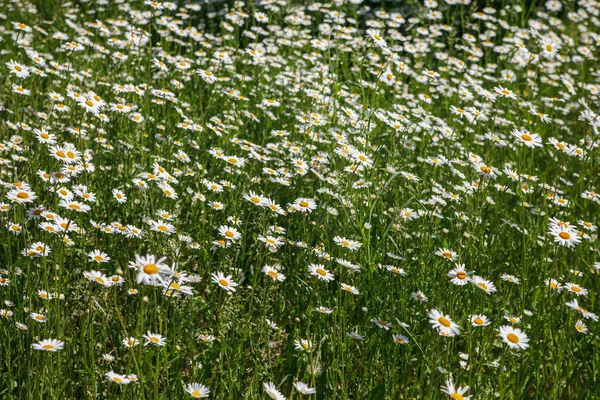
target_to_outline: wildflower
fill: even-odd
[[[110,257],[105,253],[100,251],[101,250],[94,250],[88,254],[88,256],[92,262],[103,263],[110,261]]]
[[[311,388],[306,384],[302,382],[298,381],[297,381],[293,383],[294,388],[301,394],[306,395],[314,394],[316,393],[316,389],[315,388]]]
[[[372,29],[368,29],[366,32],[375,42],[378,46],[382,48],[386,48],[387,44],[384,39],[380,36],[379,32],[376,31]]]
[[[301,340],[297,340],[293,343],[295,343],[295,349],[304,351],[309,350],[312,348],[312,343],[310,340],[302,339]]]
[[[57,352],[58,350],[62,350],[64,347],[64,342],[54,339],[45,339],[43,340],[33,344],[32,347],[36,350],[40,350],[52,352]]]
[[[222,288],[229,292],[234,292],[236,291],[235,287],[239,285],[238,284],[232,280],[232,276],[231,275],[225,276],[222,272],[212,273],[212,281],[216,283]]]
[[[469,318],[471,322],[474,327],[481,326],[487,326],[491,323],[487,317],[487,316],[480,314],[476,315],[470,315]]]
[[[431,309],[429,313],[429,321],[432,325],[435,328],[442,331],[445,329],[449,330],[452,333],[457,335],[460,334],[460,329],[458,325],[451,320],[449,316],[445,315],[439,311],[435,309]]]
[[[574,293],[578,296],[587,296],[588,292],[588,290],[581,286],[577,284],[571,283],[566,283],[564,286],[567,290],[573,293]]]
[[[197,383],[190,383],[192,384],[185,385],[184,388],[187,393],[193,398],[204,398],[208,397],[210,393],[210,389],[207,387],[201,384]]]
[[[110,380],[120,385],[129,384],[130,380],[127,376],[114,373],[113,371],[110,371],[104,374]]]
[[[587,310],[578,304],[578,300],[576,299],[572,299],[574,300],[565,303],[568,307],[572,309],[580,312],[584,318],[588,318],[593,320],[596,321],[599,319],[597,315]]]
[[[310,213],[317,208],[316,203],[314,199],[300,198],[299,198],[295,200],[295,201],[291,206],[294,210],[304,212],[308,212]]]
[[[139,340],[133,337],[123,338],[122,342],[125,347],[129,348],[137,346],[139,344]]]
[[[122,191],[117,189],[113,189],[112,193],[117,202],[121,204],[125,203],[127,201],[127,197]]]
[[[266,393],[271,399],[276,400],[285,400],[285,396],[278,390],[272,382],[267,382],[263,384],[264,389]]]
[[[471,283],[488,294],[490,294],[496,292],[497,290],[494,284],[490,281],[482,278],[483,277],[477,276],[473,276],[471,279]]]
[[[529,339],[526,334],[521,331],[520,329],[505,325],[500,327],[500,335],[502,339],[510,348],[517,349],[525,350],[529,345]]]
[[[381,328],[387,330],[391,329],[392,325],[391,323],[386,321],[379,318],[372,318],[371,321]]]
[[[8,61],[10,62],[6,62],[6,66],[7,66],[10,72],[10,73],[15,75],[19,78],[26,78],[30,75],[30,71],[28,67],[12,60]]]
[[[581,238],[573,228],[565,226],[552,226],[549,233],[554,237],[554,241],[559,244],[563,246],[569,247],[573,247],[579,244],[581,240]]]
[[[219,233],[227,240],[234,242],[240,239],[241,238],[241,234],[236,228],[224,225],[219,228]]]
[[[394,342],[401,344],[406,344],[410,341],[409,340],[406,336],[399,334],[394,334],[393,337]]]
[[[467,272],[465,268],[464,269],[464,264],[456,264],[455,268],[448,272],[448,277],[452,278],[451,282],[456,285],[462,286],[468,283],[471,279],[469,276],[470,272]]]
[[[341,283],[341,290],[348,292],[355,295],[358,295],[359,293],[358,289],[356,287],[343,283]]]
[[[577,331],[584,334],[587,333],[588,329],[586,325],[583,321],[579,320],[575,322],[575,327]]]
[[[136,254],[135,257],[135,261],[129,262],[129,268],[136,269],[138,270],[138,274],[136,280],[139,285],[141,283],[149,285],[155,285],[157,282],[164,283],[164,278],[161,274],[168,274],[170,271],[169,267],[164,263],[165,257],[157,258],[153,255],[140,256]]]
[[[441,386],[441,391],[449,395],[451,399],[467,400],[471,398],[471,396],[465,396],[465,393],[469,390],[469,386],[463,387],[455,387],[455,386],[451,378],[446,380],[445,386]]]
[[[333,281],[334,277],[330,272],[325,269],[324,265],[320,264],[310,264],[308,268],[310,274],[316,276],[318,279],[326,281]]]
[[[334,239],[335,243],[342,247],[347,248],[351,250],[355,250],[359,249],[362,245],[360,242],[349,239],[347,239],[343,237],[336,236]]]
[[[527,131],[523,129],[522,130],[514,129],[511,134],[516,138],[516,140],[520,143],[530,148],[541,147],[543,146],[541,136],[535,133]]]
[[[444,248],[437,250],[435,254],[448,260],[453,261],[457,258],[457,254],[453,251]]]
[[[146,341],[143,346],[147,346],[148,344],[152,344],[158,346],[165,346],[166,344],[166,339],[159,334],[152,333],[148,330],[147,333],[143,335],[143,336]]]
[[[277,268],[266,265],[262,268],[262,272],[269,276],[274,280],[279,282],[283,282],[286,278],[284,274],[280,273],[278,269]]]

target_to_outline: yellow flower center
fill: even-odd
[[[560,232],[558,236],[562,239],[564,240],[568,240],[572,237],[571,236],[568,232]]]
[[[224,279],[220,279],[219,282],[220,285],[227,287],[229,286],[229,282],[228,281]]]
[[[151,275],[156,274],[159,272],[159,268],[154,264],[148,264],[143,267],[144,274],[145,273]]]
[[[510,333],[507,335],[507,339],[512,343],[519,343],[519,337],[516,335],[512,333]]]
[[[451,326],[451,322],[447,319],[441,316],[438,318],[438,322],[445,327],[449,327]]]

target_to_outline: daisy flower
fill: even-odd
[[[506,325],[499,328],[499,334],[502,339],[510,348],[517,349],[525,350],[529,345],[529,339],[526,334],[519,329],[511,326]]]
[[[455,252],[445,248],[443,248],[438,250],[437,250],[435,254],[439,256],[448,260],[453,261],[457,258],[457,253],[455,253]]]
[[[597,315],[587,310],[578,304],[578,299],[573,300],[565,303],[565,305],[572,309],[580,312],[584,318],[588,318],[593,320],[596,321],[599,319]]]
[[[12,60],[6,62],[6,66],[7,66],[10,72],[10,73],[15,75],[19,78],[27,78],[30,74],[30,68],[24,65],[19,63]]]
[[[279,270],[273,267],[266,265],[262,268],[262,272],[269,276],[274,280],[279,282],[283,282],[286,278],[284,274],[280,273]]]
[[[303,212],[307,212],[311,213],[312,211],[316,209],[317,205],[314,199],[302,198],[297,198],[291,206],[291,208],[297,211]]]
[[[362,245],[360,242],[342,237],[338,236],[335,236],[334,239],[335,243],[340,246],[351,250],[355,250],[359,249]]]
[[[306,351],[311,349],[312,347],[312,342],[309,340],[305,339],[295,340],[295,349],[298,350]]]
[[[32,347],[36,350],[40,350],[52,352],[57,352],[58,350],[62,350],[64,347],[64,342],[54,339],[45,339],[33,344]]]
[[[294,388],[301,394],[306,395],[313,394],[317,393],[315,388],[311,388],[306,384],[302,382],[298,381],[297,381],[293,383]]]
[[[441,331],[447,330],[456,335],[460,334],[460,329],[458,325],[452,321],[448,315],[445,315],[439,311],[435,309],[431,309],[429,313],[429,321],[433,327]]]
[[[477,276],[473,276],[471,279],[471,283],[488,294],[490,294],[496,292],[497,290],[494,284],[490,281],[482,278],[483,277]]]
[[[106,373],[105,374],[106,377],[113,382],[117,383],[120,385],[128,384],[130,383],[130,379],[126,376],[125,375],[117,374],[112,371],[110,371]]]
[[[156,334],[149,331],[147,331],[147,333],[143,335],[143,337],[146,341],[143,346],[147,346],[148,344],[152,344],[158,346],[165,346],[166,344],[166,339],[159,334]]]
[[[112,194],[118,203],[122,204],[126,202],[127,201],[127,197],[121,190],[117,189],[113,189]]]
[[[212,273],[212,281],[216,283],[222,288],[229,292],[234,292],[236,291],[235,287],[239,285],[235,282],[234,282],[231,275],[225,276],[222,272]]]
[[[210,389],[207,387],[201,384],[197,383],[192,383],[185,386],[184,387],[185,391],[193,398],[204,398],[208,397],[210,393]]]
[[[465,396],[465,393],[469,390],[469,386],[463,387],[456,387],[450,377],[446,382],[445,386],[441,386],[440,390],[444,393],[448,394],[451,399],[467,400],[471,398],[471,396]]]
[[[543,146],[542,139],[540,135],[532,132],[529,132],[524,129],[514,129],[511,133],[518,143],[520,143],[530,148],[541,147]]]
[[[324,268],[324,265],[320,264],[310,264],[308,268],[310,274],[316,276],[318,279],[326,281],[332,281],[334,280],[334,276],[328,271]]]
[[[111,258],[105,253],[100,251],[101,250],[94,250],[88,254],[88,256],[92,262],[103,263],[109,262]]]
[[[588,329],[586,325],[583,321],[579,320],[575,322],[575,329],[579,332],[584,334],[587,333]]]
[[[285,396],[278,390],[272,382],[266,382],[262,385],[266,393],[271,399],[276,400],[285,400]]]
[[[409,340],[406,336],[399,334],[394,334],[392,335],[394,342],[395,342],[399,344],[406,344],[410,341]]]
[[[491,323],[487,317],[487,316],[480,314],[476,315],[471,315],[470,314],[469,319],[474,327],[481,326],[487,326]]]
[[[236,241],[241,238],[241,234],[236,228],[224,225],[219,228],[219,232],[226,240],[233,241],[231,242]]]
[[[122,341],[123,345],[128,348],[134,347],[138,345],[139,345],[139,340],[133,337],[123,338]]]
[[[163,264],[166,257],[157,258],[153,255],[140,256],[136,254],[135,257],[135,261],[129,263],[130,268],[139,270],[136,280],[138,284],[143,283],[149,285],[155,285],[157,282],[164,283],[164,277],[160,274],[167,274],[171,272],[167,264]]]
[[[574,247],[580,243],[581,238],[573,228],[563,225],[559,226],[555,225],[550,227],[550,235],[554,237],[554,241],[560,245],[570,247]]]
[[[355,295],[359,295],[359,292],[357,288],[353,286],[343,283],[341,283],[341,290],[348,292]]]
[[[446,274],[451,278],[451,282],[456,285],[462,286],[467,284],[471,279],[469,276],[470,272],[467,272],[464,264],[456,264],[456,267],[450,271]]]
[[[368,29],[366,32],[377,45],[382,48],[386,48],[387,44],[384,39],[380,36],[379,32],[378,32],[373,29]]]
[[[578,296],[587,296],[588,292],[588,290],[581,286],[577,284],[573,283],[567,283],[563,286],[571,292],[576,294]]]

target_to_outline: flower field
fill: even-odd
[[[568,1],[413,0],[407,2],[250,0],[246,1],[1,0],[0,13],[0,399],[14,399],[570,399],[600,399],[599,281],[600,167],[600,3],[590,0]]]

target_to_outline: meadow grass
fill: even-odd
[[[598,336],[599,191],[599,4],[590,0],[541,2],[446,0],[369,3],[360,0],[211,2],[0,0],[0,302],[0,399],[176,399],[208,397],[218,399],[525,399],[600,399]]]

